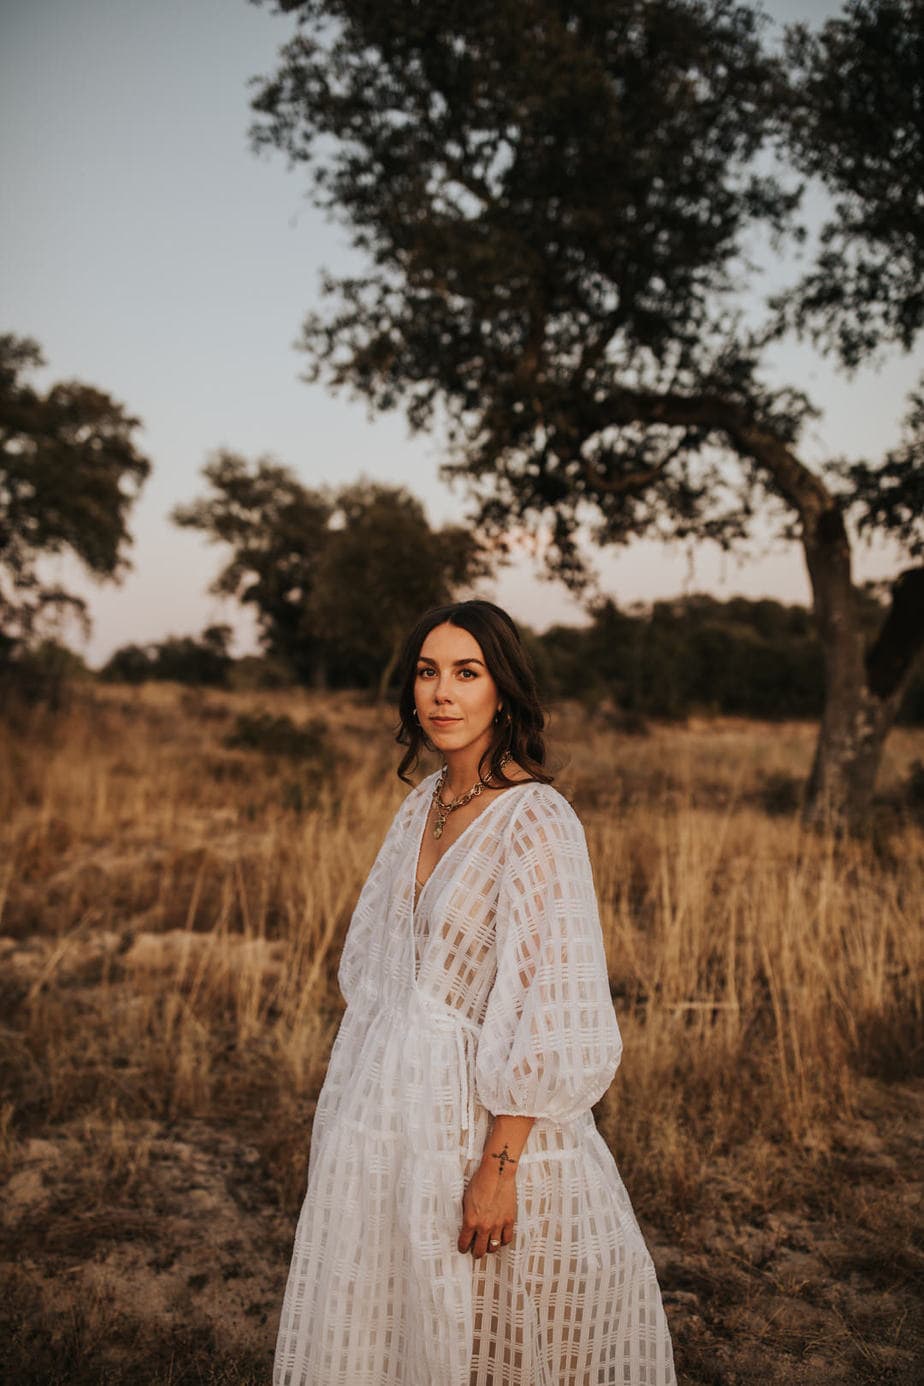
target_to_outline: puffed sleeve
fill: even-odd
[[[423,787],[419,785],[405,797],[394,816],[360,893],[348,927],[338,966],[337,978],[340,991],[348,1005],[354,1000],[364,978],[382,974],[380,953],[384,937],[382,922],[387,916],[389,895],[394,886],[396,861],[407,846],[409,827]]]
[[[519,1114],[565,1122],[590,1109],[605,1093],[619,1065],[622,1043],[609,988],[608,971],[589,856],[582,824],[564,797],[546,785],[525,793],[510,822],[496,911],[497,970],[478,1042],[475,1071],[477,1097],[492,1115]]]

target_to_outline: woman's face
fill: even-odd
[[[435,627],[425,638],[418,657],[414,689],[416,710],[421,727],[435,748],[444,754],[477,748],[479,755],[491,744],[494,717],[503,703],[496,684],[489,672],[479,643],[468,631],[447,622]]]

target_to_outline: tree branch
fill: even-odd
[[[610,478],[601,474],[592,461],[582,459],[581,465],[585,477],[596,491],[611,495],[625,494],[631,491],[640,489],[656,479],[685,446],[687,439],[686,432],[659,462],[647,468],[627,473],[619,478]]]
[[[609,423],[645,423],[723,432],[735,450],[757,462],[773,479],[785,498],[797,511],[805,524],[812,528],[833,508],[834,499],[823,482],[798,459],[788,446],[768,425],[756,423],[747,405],[708,394],[692,396],[621,390],[601,403],[600,410]]]

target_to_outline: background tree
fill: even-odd
[[[375,672],[378,696],[384,697],[397,665],[403,640],[412,623],[427,607],[446,601],[492,571],[489,556],[476,542],[469,530],[454,526],[431,530],[421,503],[403,489],[363,482],[337,492],[330,532],[320,561],[311,606],[315,621],[330,641],[366,661]]]
[[[211,591],[233,597],[255,611],[265,652],[286,662],[300,681],[316,681],[322,665],[323,645],[311,618],[309,604],[332,510],[330,497],[304,487],[289,470],[264,457],[252,466],[238,454],[219,450],[202,469],[210,493],[191,504],[176,507],[171,516],[179,526],[200,530],[210,540],[230,548],[231,556],[212,585]]]
[[[137,450],[132,436],[140,421],[99,388],[72,381],[56,383],[43,393],[28,382],[27,375],[45,363],[39,346],[33,339],[7,334],[0,336],[0,661],[4,661],[35,637],[43,618],[67,608],[87,621],[84,601],[42,577],[42,560],[68,551],[97,579],[119,580],[127,567],[126,551],[131,541],[127,525],[129,512],[149,472],[151,463]]]
[[[649,610],[624,612],[607,599],[595,607],[593,623],[584,629],[556,626],[537,638],[545,653],[549,684],[559,696],[587,696],[591,701],[614,700],[622,711],[642,717],[681,718],[693,712],[780,719],[817,717],[822,707],[823,687],[821,654],[810,612],[803,607],[735,598],[725,603],[703,593],[653,603]]]
[[[405,490],[366,482],[336,490],[311,491],[286,469],[261,458],[252,468],[239,456],[222,452],[203,469],[213,494],[173,512],[176,523],[197,529],[231,548],[231,557],[212,588],[255,606],[267,652],[283,659],[306,682],[371,685],[383,694],[394,671],[401,638],[414,618],[428,606],[445,600],[491,570],[489,558],[469,532],[453,526],[432,530],[420,503]]]
[[[255,98],[255,143],[278,147],[312,171],[315,200],[344,220],[367,272],[324,280],[330,311],[308,316],[302,337],[312,376],[363,395],[381,410],[403,404],[417,429],[446,420],[450,453],[447,475],[466,479],[479,501],[478,521],[496,535],[511,523],[551,523],[550,567],[578,588],[587,575],[578,544],[581,522],[594,515],[594,538],[620,544],[638,535],[710,538],[727,547],[745,538],[758,512],[797,532],[803,544],[825,659],[827,700],[809,789],[816,813],[859,818],[869,800],[882,747],[920,645],[918,578],[911,575],[896,587],[896,611],[869,652],[865,649],[844,516],[852,497],[843,470],[831,484],[800,459],[797,439],[811,406],[797,390],[767,388],[758,369],[765,334],[747,333],[735,311],[753,228],[779,234],[790,224],[798,194],[766,171],[798,90],[810,100],[810,86],[763,50],[759,15],[725,0],[476,0],[466,6],[347,0],[278,0],[277,9],[296,12],[300,28]],[[887,522],[876,503],[879,472],[870,467],[869,524]],[[900,22],[920,26],[920,7],[904,5]],[[906,100],[920,111],[920,69]],[[894,123],[894,110],[870,108],[867,117]]]
[[[786,301],[775,303],[783,321],[810,335],[851,370],[892,342],[910,351],[924,327],[924,11],[919,0],[848,0],[841,15],[829,20],[815,33],[802,23],[786,31],[785,57],[791,77],[786,115],[787,145],[798,169],[821,182],[833,201],[821,229],[816,260]],[[829,695],[824,714],[822,738],[847,739],[857,748],[855,766],[862,801],[871,791],[884,737],[907,689],[924,639],[924,565],[901,571],[893,585],[891,610],[877,632],[863,639],[856,592],[842,580],[842,594],[824,614],[845,626],[825,643]],[[924,558],[924,379],[910,401],[901,444],[878,461],[833,459],[827,474],[845,514],[852,516],[861,532],[890,534],[914,560]],[[821,780],[823,767],[816,762],[814,778]]]
[[[130,644],[116,649],[100,672],[100,677],[107,681],[137,684],[153,680],[171,681],[196,686],[226,687],[234,661],[229,649],[232,635],[231,628],[224,623],[205,627],[200,637],[186,636],[171,636],[162,641],[144,645]]]

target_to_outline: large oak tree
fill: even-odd
[[[478,521],[498,536],[512,523],[552,527],[549,563],[577,587],[586,575],[578,537],[589,520],[599,543],[622,543],[645,533],[736,543],[768,510],[802,540],[825,657],[827,702],[810,783],[810,803],[818,817],[861,818],[870,797],[880,754],[922,640],[922,569],[911,569],[897,580],[893,608],[872,648],[865,648],[851,572],[850,508],[867,524],[889,529],[918,554],[923,540],[913,497],[920,486],[921,410],[912,410],[906,443],[880,465],[862,461],[824,475],[799,454],[800,429],[812,409],[800,390],[770,388],[760,373],[763,346],[790,321],[842,350],[895,336],[908,347],[921,321],[908,277],[921,257],[898,262],[888,239],[902,217],[902,245],[920,244],[920,178],[909,197],[893,194],[922,164],[922,72],[907,62],[919,46],[921,7],[912,0],[856,0],[825,38],[795,31],[784,59],[768,52],[761,16],[750,7],[720,0],[279,0],[276,9],[297,13],[298,29],[254,98],[256,145],[279,148],[310,170],[314,197],[343,222],[364,263],[361,273],[325,278],[327,309],[307,317],[303,339],[313,377],[354,391],[380,410],[403,405],[414,428],[446,427],[449,475],[465,478],[479,500]],[[740,313],[753,235],[780,237],[794,224],[798,169],[821,179],[859,214],[848,224],[836,203],[817,269],[757,332]],[[858,192],[853,185],[852,125],[842,132],[825,108],[847,88],[863,92],[865,135],[880,175]],[[845,265],[843,293],[825,293],[824,284]],[[885,82],[869,78],[869,64],[894,66]]]

